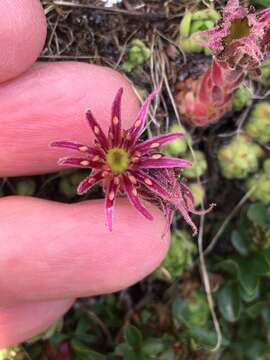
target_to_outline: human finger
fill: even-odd
[[[39,0],[0,0],[0,12],[1,16],[0,27],[0,83],[13,78],[17,76],[32,66],[38,57],[44,45],[46,37],[46,19],[41,4]]]
[[[154,270],[164,258],[169,245],[169,236],[162,237],[165,227],[165,220],[163,214],[153,205],[145,204],[154,217],[153,221],[146,220],[124,199],[117,199],[112,233],[105,227],[104,214],[104,205],[102,200],[86,201],[75,204],[65,204],[28,197],[13,197],[1,198],[0,205],[1,249],[0,256],[0,304],[4,306],[26,302],[80,297],[114,292],[127,287],[143,278]]]
[[[58,300],[43,302],[30,303],[4,307],[0,307],[0,350],[14,344],[24,341],[45,330],[55,321],[65,313],[69,309],[73,302],[73,300]]]
[[[28,71],[18,78],[0,85],[0,123],[1,127],[0,138],[0,176],[17,176],[50,172],[58,170],[57,159],[67,151],[49,148],[52,141],[60,139],[75,140],[88,144],[93,142],[93,136],[88,126],[85,116],[86,111],[90,108],[98,121],[104,129],[109,126],[112,102],[117,91],[120,87],[124,88],[122,107],[122,115],[125,126],[129,127],[134,120],[138,110],[138,101],[131,86],[125,78],[117,72],[105,67],[76,62],[60,62],[56,63],[37,63]]]

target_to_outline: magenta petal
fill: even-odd
[[[92,155],[102,155],[102,152],[98,150],[97,149],[77,142],[64,140],[63,141],[59,140],[61,141],[55,141],[50,144],[50,146],[54,147],[63,148],[74,150],[84,153]]]
[[[137,181],[141,183],[152,192],[157,194],[159,196],[167,201],[171,200],[170,199],[170,195],[166,189],[161,185],[152,177],[148,175],[142,171],[138,170],[130,171],[130,173],[135,177]]]
[[[163,135],[154,137],[148,140],[147,140],[140,144],[135,147],[134,151],[138,151],[143,153],[153,149],[155,149],[165,144],[173,141],[183,137],[183,134],[181,133],[171,133]]]
[[[143,168],[149,168],[147,169],[154,168],[184,168],[191,167],[192,163],[189,161],[182,159],[168,157],[162,156],[164,157],[156,158],[156,159],[152,157],[143,159],[140,159],[136,164],[138,167]],[[158,154],[153,155],[154,156]]]
[[[123,177],[125,190],[127,194],[128,198],[130,202],[145,218],[149,220],[153,220],[153,217],[149,212],[142,204],[139,199],[138,196],[136,188],[132,183],[128,177],[129,176],[125,176]]]
[[[179,203],[180,204],[174,204],[181,213],[184,219],[190,226],[193,230],[193,234],[194,236],[196,235],[198,231],[197,232],[197,227],[193,222],[190,216],[189,215],[188,211],[184,206]]]
[[[92,174],[86,178],[82,181],[80,183],[77,189],[77,191],[78,195],[82,195],[89,191],[90,189],[91,188],[103,179],[102,173],[101,171],[94,174]]]
[[[115,201],[117,194],[119,186],[119,182],[115,182],[114,179],[115,181],[114,177],[109,183],[107,188],[105,202],[105,210],[106,222],[108,227],[111,232],[112,230],[113,214],[113,210]]]
[[[129,129],[127,133],[128,137],[128,143],[130,146],[134,144],[144,129],[149,108],[151,102],[155,96],[159,94],[160,90],[160,88],[158,88],[158,89],[152,92],[146,99],[142,106],[138,116],[134,123],[134,125]]]
[[[208,213],[214,208],[215,204],[210,204],[210,205],[207,209],[203,210],[196,210],[194,204],[195,202],[194,197],[191,191],[188,187],[188,186],[182,183],[180,183],[181,193],[182,191],[182,197],[185,203],[185,205],[189,212],[190,212],[197,215],[204,215]]]
[[[189,209],[186,208],[185,204],[181,204],[181,197],[180,199],[176,201],[174,193],[170,194],[167,190],[154,179],[141,171],[133,171],[132,174],[136,179],[147,187],[151,192],[155,193],[162,198],[162,199],[176,207],[181,213],[186,222],[193,228],[194,234],[198,233],[197,232],[197,227],[192,221],[188,213]]]
[[[63,166],[75,167],[84,168],[99,168],[103,166],[105,164],[102,162],[98,161],[94,161],[87,158],[83,158],[65,157],[64,158],[60,158],[58,161],[58,165]]]
[[[92,113],[89,109],[86,114],[87,119],[92,130],[97,140],[101,146],[104,150],[107,150],[109,146],[108,141],[103,131],[100,126],[97,122]]]
[[[123,92],[123,88],[120,88],[117,93],[112,106],[111,122],[111,126],[109,132],[112,136],[112,142],[113,146],[116,146],[120,144],[121,138],[121,101]]]

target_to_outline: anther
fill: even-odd
[[[161,158],[163,156],[160,154],[154,154],[150,157],[153,159],[157,159],[156,160]]]
[[[112,121],[115,126],[118,125],[119,121],[118,117],[116,116],[114,116]]]
[[[145,177],[144,181],[146,184],[150,186],[154,184],[152,182],[150,179],[146,178]]]
[[[150,146],[150,148],[156,148],[160,146],[160,143],[156,142],[157,143],[152,143]]]
[[[89,149],[88,148],[87,146],[80,146],[79,149],[79,151],[84,152],[85,152]]]
[[[82,160],[80,163],[80,165],[84,166],[88,166],[90,164],[88,160]]]
[[[136,178],[132,175],[128,175],[128,177],[132,184],[135,184],[133,185],[137,184],[137,182]]]
[[[109,200],[112,201],[113,201],[113,200],[115,196],[115,194],[112,190],[109,194]]]
[[[135,129],[136,128],[140,127],[141,124],[141,120],[137,120],[134,125]]]
[[[100,129],[96,126],[94,126],[94,133],[97,135],[99,135],[100,131]]]
[[[119,185],[120,181],[119,177],[114,177],[114,183],[115,185]]]

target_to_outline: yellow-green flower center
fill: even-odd
[[[129,163],[129,157],[128,153],[125,149],[116,147],[109,150],[106,155],[106,159],[107,163],[113,172],[119,174],[124,172],[128,169]]]
[[[246,18],[242,18],[244,19],[238,19],[232,22],[229,35],[226,36],[223,40],[224,45],[228,45],[229,44],[234,40],[240,39],[249,35],[250,31],[250,27],[248,23],[248,19]]]

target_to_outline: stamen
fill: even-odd
[[[135,129],[136,128],[140,127],[141,124],[141,120],[137,120],[134,125]]]
[[[160,143],[156,142],[156,143],[151,144],[150,148],[156,148],[160,146]]]
[[[131,161],[133,162],[137,162],[139,159],[140,158],[135,156],[133,157],[132,157]]]
[[[144,181],[147,185],[152,186],[153,184],[151,180],[147,178],[145,178]]]
[[[88,148],[87,146],[81,146],[80,148],[79,146],[79,151],[84,152],[85,152],[89,149]]]
[[[129,159],[129,155],[128,153],[125,149],[121,148],[115,147],[110,149],[109,149],[106,155],[106,159],[107,165],[112,172],[116,175],[125,172],[128,168],[130,160]]]
[[[113,201],[113,200],[115,196],[115,194],[112,190],[109,195],[109,200],[112,201]]]
[[[136,178],[132,175],[128,175],[128,177],[132,184],[135,184],[133,185],[137,184],[137,182]]]
[[[97,135],[101,134],[100,133],[100,129],[96,126],[94,126],[94,133]]]
[[[119,177],[114,177],[114,183],[115,185],[119,185],[120,184],[120,180]]]
[[[154,154],[150,157],[153,159],[159,159],[163,156],[160,154]]]
[[[87,160],[82,160],[80,163],[80,165],[85,166],[87,166],[91,163]]]
[[[95,156],[94,156],[92,160],[95,161],[101,160],[99,159],[101,158],[97,155]]]
[[[114,116],[112,121],[115,126],[118,125],[119,121],[118,117],[116,116]]]
[[[102,177],[105,177],[109,175],[109,172],[107,171],[103,171],[102,173]]]

